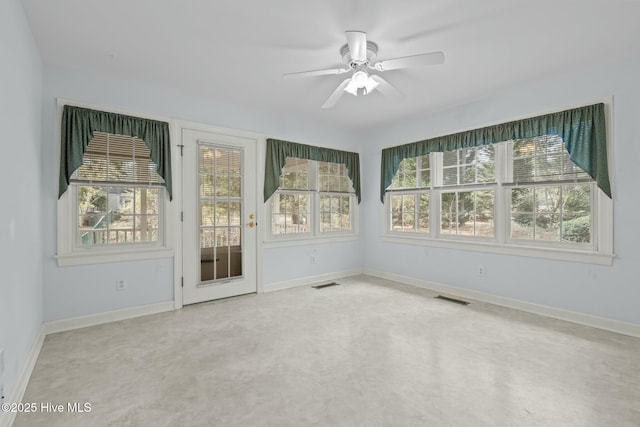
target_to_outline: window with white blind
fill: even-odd
[[[356,203],[354,190],[344,164],[334,163],[287,157],[286,162],[281,174],[279,187],[271,199],[271,209],[270,236],[276,239],[291,238],[302,238],[335,236],[352,234],[355,232],[354,223],[355,219],[354,214]]]
[[[534,243],[549,243],[578,246],[588,249],[592,248],[594,243],[593,238],[594,183],[588,175],[572,162],[560,138],[555,135],[512,141],[508,145],[512,159],[512,175],[507,177],[508,198],[510,208],[509,239],[515,241],[526,241]]]
[[[573,163],[560,137],[553,135],[517,140],[441,153],[434,152],[427,155],[403,160],[385,196],[385,209],[387,217],[386,236],[392,239],[409,239],[413,242],[421,241],[442,246],[461,247],[503,253],[519,253],[542,257],[606,263],[605,257],[598,259],[582,255],[610,254],[612,245],[611,203],[589,175]]]
[[[70,180],[73,194],[77,197],[77,226],[75,236],[76,247],[104,246],[160,243],[162,239],[160,226],[162,205],[164,194],[162,179],[156,172],[156,166],[151,159],[149,150],[142,140],[129,136],[117,135],[96,131],[85,152],[82,165],[75,171]]]

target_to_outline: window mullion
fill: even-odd
[[[443,178],[443,154],[438,152],[433,152],[431,155],[431,183],[430,206],[430,220],[431,224],[430,229],[430,237],[437,238],[440,236],[441,226],[441,192],[439,188],[442,184]]]
[[[509,213],[510,209],[510,198],[508,194],[509,188],[502,186],[504,182],[509,180],[507,175],[513,173],[509,164],[511,157],[510,151],[512,146],[511,142],[499,143],[495,145],[495,170],[494,174],[496,182],[496,189],[494,195],[494,235],[497,242],[503,244],[505,243],[510,231],[510,220],[506,220],[510,217]]]

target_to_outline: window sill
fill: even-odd
[[[355,234],[342,234],[335,236],[310,236],[294,238],[289,238],[265,240],[263,243],[263,247],[267,249],[272,248],[321,244],[326,244],[353,241],[359,241],[359,235]]]
[[[59,267],[86,265],[104,263],[124,262],[162,258],[172,258],[175,250],[162,247],[163,248],[151,248],[132,250],[111,250],[107,251],[103,250],[91,250],[89,249],[71,254],[59,255],[54,257],[57,261]]]
[[[607,254],[584,251],[552,248],[544,248],[510,244],[501,244],[482,242],[473,242],[451,241],[440,239],[428,239],[423,237],[388,235],[382,235],[382,241],[393,243],[408,244],[437,247],[492,253],[515,256],[520,256],[574,262],[602,265],[612,265],[615,254]]]

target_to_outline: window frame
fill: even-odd
[[[343,192],[321,191],[319,183],[319,161],[306,159],[309,163],[308,177],[309,189],[288,189],[278,188],[265,204],[264,217],[269,219],[265,231],[264,244],[268,247],[289,246],[299,244],[307,244],[311,241],[318,243],[357,240],[359,236],[358,218],[359,214],[359,206],[355,192]],[[273,234],[272,224],[273,205],[276,201],[279,194],[309,194],[309,213],[310,223],[309,232],[292,234]],[[322,195],[331,196],[349,196],[349,210],[351,231],[321,231],[320,219],[321,215],[321,199]]]
[[[71,183],[66,191],[57,201],[57,253],[54,257],[59,267],[130,261],[174,257],[174,251],[170,246],[171,237],[170,233],[171,211],[170,201],[165,186],[152,186],[159,189],[158,242],[136,242],[99,246],[80,246],[77,241],[78,209],[78,186],[89,185],[100,187],[108,187],[114,184],[91,183]],[[173,121],[141,114],[121,111],[116,111],[98,106],[79,104],[60,99],[57,101],[57,123],[61,124],[63,105],[71,105],[83,108],[89,108],[119,114],[123,114],[147,119],[168,121],[171,135],[175,136],[175,131]],[[57,137],[58,143],[62,144],[59,126],[57,126],[58,130]],[[142,187],[139,185],[122,185],[128,187]]]
[[[597,186],[594,181],[589,181],[592,191],[591,217],[592,225],[591,231],[592,237],[589,247],[582,245],[540,242],[510,238],[511,222],[510,218],[511,206],[511,189],[515,185],[509,185],[508,180],[512,173],[512,145],[510,141],[495,144],[495,183],[485,184],[469,184],[445,186],[441,185],[443,165],[442,160],[442,153],[434,152],[430,153],[431,181],[429,188],[415,189],[387,189],[382,207],[381,236],[383,241],[484,252],[605,265],[612,265],[613,256],[613,202]],[[441,234],[440,198],[443,193],[455,191],[476,191],[484,188],[495,188],[494,215],[494,239],[468,236],[447,236]],[[429,192],[429,233],[413,231],[406,232],[390,230],[391,222],[390,197],[394,194],[416,194],[420,192]],[[575,181],[571,180],[556,185],[570,185]],[[544,184],[533,183],[527,186]]]

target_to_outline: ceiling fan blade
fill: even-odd
[[[346,73],[351,70],[344,68],[336,68],[332,69],[314,70],[308,71],[291,73],[283,74],[283,79],[301,78],[325,75],[334,75]]]
[[[367,59],[367,40],[365,32],[357,31],[347,31],[345,32],[350,53],[352,59],[357,62],[365,62]]]
[[[380,61],[374,64],[373,68],[379,71],[384,71],[430,65],[439,65],[444,63],[445,56],[443,52],[431,52],[433,53],[428,53],[409,56],[396,58]]]
[[[327,99],[321,108],[326,109],[332,108],[339,99],[345,92],[344,89],[348,84],[351,80],[351,77],[343,81],[336,89]]]
[[[400,92],[379,75],[370,75],[371,79],[372,79],[379,84],[375,87],[385,96],[393,98],[394,97],[398,97],[401,95]]]

